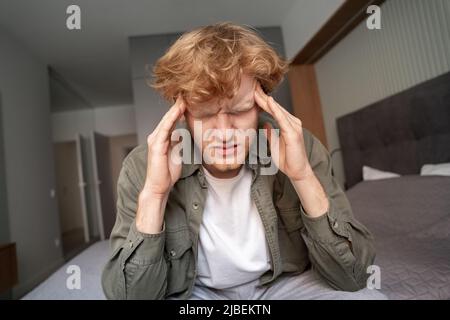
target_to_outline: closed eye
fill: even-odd
[[[254,106],[252,105],[253,106],[245,107],[232,111],[231,113],[234,114],[241,114],[249,111],[253,109]]]

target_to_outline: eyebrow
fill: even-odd
[[[186,110],[194,116],[206,116],[215,114],[218,111],[216,110],[210,110],[213,108],[209,108],[205,107],[207,108],[198,108],[190,109]]]

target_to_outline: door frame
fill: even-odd
[[[78,176],[78,184],[80,195],[82,213],[82,217],[84,230],[84,238],[86,243],[89,243],[90,239],[89,228],[89,224],[87,211],[86,196],[86,190],[87,184],[85,180],[85,173],[83,169],[83,160],[82,153],[83,151],[81,145],[81,135],[77,134],[75,139],[76,147],[77,164]]]
[[[100,238],[102,240],[106,240],[103,220],[102,210],[100,190],[99,187],[102,182],[99,179],[97,164],[97,158],[95,142],[95,132],[91,130],[90,136],[92,152],[93,168],[93,174],[94,178],[93,185],[95,192],[95,196],[96,208]]]

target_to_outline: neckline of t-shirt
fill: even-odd
[[[241,179],[246,171],[245,166],[246,165],[242,165],[238,174],[235,176],[231,178],[218,178],[214,176],[204,167],[203,168],[204,174],[205,172],[205,178],[208,180],[206,181],[211,181],[216,184],[229,184],[237,181]]]

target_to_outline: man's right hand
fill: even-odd
[[[174,145],[171,141],[171,136],[178,120],[183,116],[186,106],[184,101],[180,95],[174,104],[164,116],[154,131],[147,138],[148,149],[147,168],[146,178],[144,186],[139,196],[136,218],[136,226],[138,231],[147,234],[153,234],[161,232],[164,219],[164,212],[168,196],[171,189],[181,176],[182,165],[180,161],[175,162],[171,157],[171,151]]]

